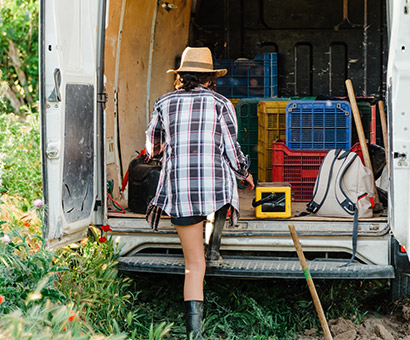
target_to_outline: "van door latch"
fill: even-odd
[[[395,159],[400,158],[404,159],[403,160],[407,158],[407,155],[404,153],[394,152],[393,157]]]
[[[59,68],[56,68],[54,71],[53,75],[54,83],[54,88],[50,95],[49,94],[48,101],[51,102],[61,102],[61,95],[60,91],[61,79],[61,72]]]

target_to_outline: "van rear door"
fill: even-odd
[[[388,5],[390,22],[389,55],[387,78],[387,101],[390,135],[389,143],[390,145],[390,180],[389,213],[391,227],[395,237],[406,250],[409,256],[410,252],[410,107],[409,103],[410,85],[410,14],[409,2],[406,0],[390,0]]]
[[[44,237],[51,248],[79,240],[86,234],[89,224],[95,221],[96,213],[95,208],[102,205],[98,190],[97,174],[102,175],[96,165],[102,163],[98,152],[101,144],[102,128],[102,120],[97,114],[99,108],[98,99],[99,90],[97,86],[102,70],[101,44],[104,34],[105,0],[74,0],[66,1],[40,0],[40,104],[42,124],[43,189],[46,206]]]

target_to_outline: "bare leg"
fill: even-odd
[[[177,230],[180,239],[185,261],[185,271],[184,294],[184,301],[193,300],[203,301],[204,298],[203,293],[203,282],[206,268],[203,241],[203,222],[188,226],[175,226]]]

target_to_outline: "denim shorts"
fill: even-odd
[[[199,223],[205,220],[206,220],[207,216],[189,216],[187,217],[171,217],[171,223],[178,226],[187,226]],[[221,212],[226,213],[230,206],[230,204],[226,204],[226,205],[219,209],[216,213]]]
[[[186,226],[196,224],[203,221],[208,217],[206,216],[189,216],[187,217],[171,217],[171,223],[178,226]]]

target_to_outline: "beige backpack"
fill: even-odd
[[[364,166],[358,156],[355,152],[340,150],[330,150],[322,161],[317,179],[315,185],[312,199],[308,204],[307,210],[320,216],[337,217],[354,217],[356,212],[359,218],[373,217],[373,212],[372,207],[374,204],[375,188],[372,174],[370,169]]]
[[[373,216],[373,211],[375,191],[373,176],[370,169],[364,166],[356,152],[340,150],[330,150],[326,155],[321,164],[318,176],[316,180],[312,199],[307,206],[307,210],[319,216],[338,217],[354,217],[352,237],[352,256],[346,265],[352,262],[355,256],[357,245],[358,223],[358,218],[365,218]]]

